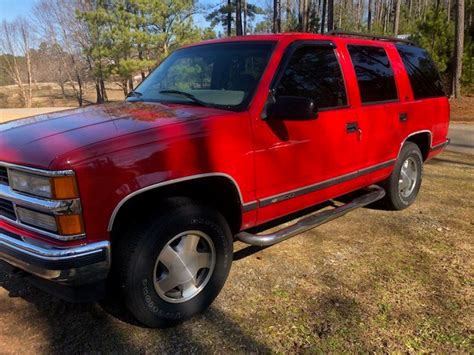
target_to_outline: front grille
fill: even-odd
[[[4,184],[8,185],[9,183],[8,175],[7,170],[5,167],[0,166],[0,184]]]
[[[10,219],[15,220],[16,218],[15,212],[14,210],[13,203],[7,200],[1,199],[0,200],[0,216],[3,216]]]

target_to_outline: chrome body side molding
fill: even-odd
[[[430,151],[432,147],[432,143],[433,137],[432,132],[429,130],[419,130],[421,131],[416,131],[411,133],[401,142],[397,156],[397,159],[400,154],[401,150],[403,146],[409,138],[418,134],[423,133],[428,133],[430,141],[429,144]]]
[[[251,207],[256,203],[255,201],[244,204],[242,194],[238,184],[233,177],[227,174],[223,173],[219,173],[206,173],[189,176],[166,181],[151,185],[137,190],[126,196],[118,203],[113,212],[110,218],[107,230],[108,232],[112,231],[113,225],[116,217],[121,207],[129,200],[136,196],[148,191],[156,189],[162,187],[182,182],[204,178],[209,177],[222,177],[226,178],[232,182],[236,189],[238,193],[240,201],[241,206],[243,206],[243,209]]]
[[[279,194],[264,198],[259,201],[259,206],[264,207],[293,198],[306,194],[330,187],[376,171],[382,169],[387,168],[395,164],[396,159],[393,159],[388,161],[368,167],[363,169],[326,180],[310,185]]]

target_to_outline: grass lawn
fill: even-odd
[[[446,152],[425,166],[423,184],[419,198],[412,207],[401,212],[389,212],[366,208],[355,211],[342,218],[272,247],[235,261],[227,285],[210,310],[177,327],[163,330],[148,329],[130,324],[115,316],[117,310],[111,305],[74,305],[65,303],[31,287],[5,265],[0,266],[0,345],[2,352],[26,353],[106,351],[123,352],[259,352],[317,351],[324,352],[474,352],[474,257],[474,156]],[[245,245],[238,243],[235,250],[240,250]]]

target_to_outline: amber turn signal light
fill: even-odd
[[[64,215],[56,216],[57,225],[59,234],[64,235],[76,235],[84,233],[84,228],[82,219],[82,215],[75,214],[73,215]]]
[[[53,194],[55,199],[72,199],[78,197],[78,192],[76,182],[74,176],[61,176],[59,177],[54,177],[52,180],[53,190]]]

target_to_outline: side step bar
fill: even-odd
[[[304,217],[292,225],[282,229],[274,233],[266,234],[253,234],[246,232],[241,232],[236,235],[237,239],[243,242],[251,245],[264,247],[273,245],[283,241],[323,224],[342,216],[353,210],[367,205],[379,200],[385,196],[385,190],[377,186],[373,185],[368,188],[368,192],[360,196],[353,199],[352,201],[331,210],[327,210]]]

